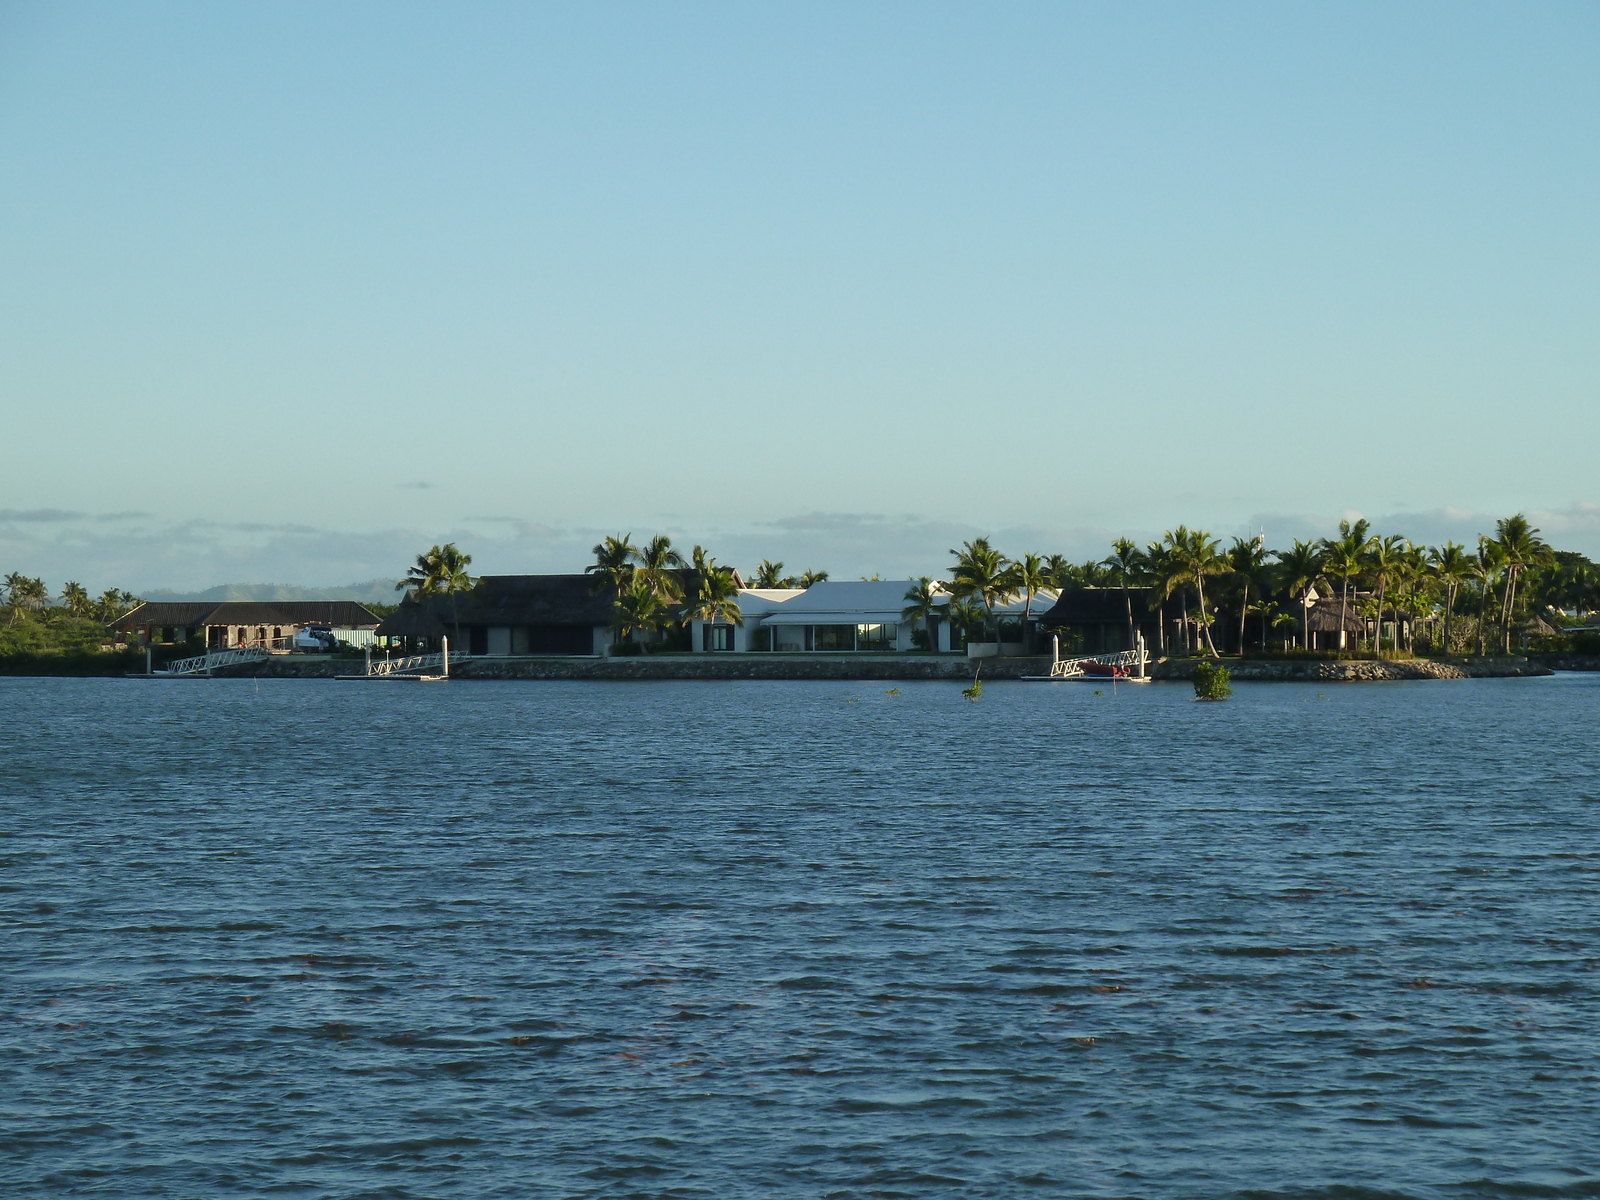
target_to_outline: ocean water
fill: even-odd
[[[1241,685],[1227,704],[1196,704],[1183,686],[993,684],[972,704],[955,684],[615,684],[0,680],[0,1195],[8,1197],[1325,1197],[1586,1197],[1600,1185],[1600,675],[1347,686]]]

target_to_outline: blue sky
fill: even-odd
[[[1179,522],[1286,542],[1358,511],[1416,539],[1469,538],[1497,515],[1527,509],[1558,544],[1600,555],[1600,490],[1595,476],[1600,304],[1600,8],[1591,4],[755,5],[22,5],[0,6],[0,395],[8,452],[0,483],[0,566],[144,589],[249,580],[328,585],[399,572],[415,549],[454,536],[486,571],[577,569],[600,532],[664,530],[746,567],[764,555],[845,574],[937,571],[953,539],[989,531],[1009,550],[1098,554],[1111,536],[1152,537]]]

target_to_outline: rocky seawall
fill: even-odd
[[[859,656],[672,655],[596,659],[571,657],[457,659],[451,666],[452,678],[487,680],[573,680],[618,681],[681,680],[732,681],[741,680],[971,681],[974,663],[961,656]],[[1535,676],[1552,674],[1552,666],[1523,657],[1452,660],[1334,661],[1308,659],[1260,660],[1224,660],[1235,682],[1337,682]],[[328,678],[362,673],[362,660],[291,656],[217,671],[218,676],[273,678]],[[1049,674],[1050,660],[1044,657],[982,659],[982,678],[993,682]],[[1172,659],[1150,664],[1153,679],[1179,681],[1190,679],[1196,659]]]
[[[667,655],[608,658],[560,657],[536,658],[477,658],[452,660],[451,678],[487,680],[584,680],[607,681],[691,680],[726,681],[745,679],[780,680],[860,680],[865,681],[972,680],[974,663],[959,655],[905,657],[718,655]],[[363,672],[362,660],[288,656],[216,671],[216,676],[272,678],[331,678]],[[1048,675],[1051,660],[1046,657],[984,659],[981,675],[984,680],[1014,680],[1029,675]]]
[[[1234,681],[1307,682],[1352,682],[1538,676],[1554,674],[1548,666],[1517,657],[1482,658],[1443,660],[1418,659],[1406,660],[1347,660],[1341,661],[1306,659],[1260,660],[1226,660],[1226,665]],[[1153,674],[1156,679],[1185,680],[1191,678],[1196,659],[1165,660],[1155,665]]]
[[[1558,652],[1534,653],[1529,655],[1530,660],[1556,671],[1574,671],[1589,672],[1600,671],[1600,655]]]

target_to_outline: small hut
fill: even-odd
[[[1341,618],[1341,606],[1338,598],[1329,597],[1319,599],[1306,610],[1306,628],[1311,650],[1352,650],[1368,632],[1369,622],[1357,610],[1353,603],[1347,605]]]

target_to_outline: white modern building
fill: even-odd
[[[788,652],[884,652],[918,650],[923,621],[907,621],[901,614],[908,605],[905,594],[917,584],[914,580],[866,580],[858,581],[823,581],[803,590],[742,589],[738,596],[744,623],[740,627],[719,625],[706,632],[699,621],[694,622],[693,643],[696,650],[722,650]],[[950,622],[935,617],[930,635],[937,650],[952,651]]]
[[[737,599],[743,624],[735,625],[718,622],[712,626],[699,618],[690,622],[691,647],[698,652],[734,651],[745,652],[756,648],[757,634],[764,618],[788,602],[805,594],[805,589],[762,589],[740,588]]]

